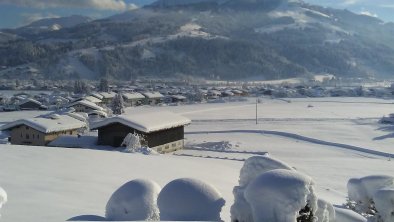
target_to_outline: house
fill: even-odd
[[[114,92],[100,92],[100,95],[104,97],[101,99],[103,103],[108,104],[110,104],[115,96],[117,94]]]
[[[61,135],[77,135],[78,131],[83,128],[86,127],[86,123],[70,116],[66,115],[51,114],[51,115],[45,117],[41,117],[26,119],[22,119],[11,122],[2,126],[1,129],[3,131],[10,131],[10,135],[9,140],[11,144],[24,145],[45,146],[50,142],[54,140]]]
[[[46,106],[42,105],[42,103],[36,100],[29,98],[27,98],[19,103],[19,105],[18,105],[20,110],[46,110],[47,108]]]
[[[161,93],[157,92],[143,92],[142,94],[146,97],[145,100],[145,104],[152,105],[154,105],[159,104],[163,102],[164,97]]]
[[[98,99],[97,97],[91,96],[86,96],[84,99],[94,103],[97,105],[102,105],[103,103],[102,99]]]
[[[166,103],[182,103],[187,101],[187,98],[185,96],[181,95],[169,95],[171,96],[167,96],[165,99]]]
[[[88,113],[94,110],[103,111],[105,110],[103,108],[99,106],[94,103],[87,100],[82,100],[74,102],[67,106],[69,109],[70,107],[74,108],[75,112],[81,112]]]
[[[137,106],[142,105],[146,97],[140,93],[123,93],[122,95],[126,106]]]
[[[109,118],[99,122],[92,123],[90,127],[93,130],[98,129],[98,145],[107,145],[115,147],[120,147],[124,139],[129,133],[136,133],[142,135],[146,145],[160,153],[165,153],[184,148],[184,126],[189,124],[191,122],[188,118],[169,112],[157,112],[155,113],[141,113],[137,114],[121,115]]]

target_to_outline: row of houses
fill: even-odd
[[[144,144],[160,153],[166,153],[184,148],[184,127],[192,122],[188,118],[169,112],[154,112],[146,113],[122,115],[106,118],[100,121],[95,122],[90,126],[90,130],[98,130],[97,145],[111,146],[115,148],[120,147],[126,136],[130,133],[141,135],[144,140]],[[10,143],[20,145],[47,146],[52,142],[64,136],[72,136],[77,142],[78,138],[77,135],[87,127],[87,123],[82,115],[75,113],[65,113],[63,114],[52,114],[34,118],[22,119],[6,124],[1,127],[2,131],[8,132]]]

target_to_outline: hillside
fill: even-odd
[[[102,77],[128,80],[144,76],[165,77],[182,74],[213,79],[231,80],[260,79],[276,79],[310,75],[318,73],[329,73],[343,77],[367,77],[390,78],[394,67],[394,38],[391,34],[394,30],[394,24],[384,22],[376,18],[356,14],[346,10],[339,10],[312,5],[296,0],[201,0],[182,1],[170,0],[160,0],[148,6],[99,20],[87,21],[81,17],[77,22],[67,26],[61,25],[45,30],[25,32],[27,28],[1,31],[15,37],[0,42],[0,67],[8,67],[0,72],[0,76],[7,78],[29,78],[29,74],[24,74],[18,71],[28,66],[36,68],[41,78],[59,79],[66,78],[79,78],[96,79]],[[28,30],[35,29],[33,23]],[[38,20],[35,24],[43,24]]]

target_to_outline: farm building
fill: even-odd
[[[122,95],[126,106],[137,106],[142,105],[145,99],[145,96],[140,93],[123,93]]]
[[[74,102],[69,105],[68,106],[69,109],[71,107],[75,109],[75,112],[81,112],[88,113],[94,110],[102,111],[105,110],[101,107],[90,101],[86,100],[81,100]]]
[[[62,135],[77,135],[78,131],[83,128],[86,127],[86,123],[75,118],[67,115],[61,115],[53,114],[46,117],[42,117],[26,119],[21,119],[7,124],[2,126],[1,129],[3,131],[10,131],[10,135],[9,140],[11,144],[24,145],[44,146],[58,137]]]
[[[145,144],[151,148],[161,153],[171,152],[183,148],[184,144],[184,126],[190,123],[189,119],[179,115],[169,112],[158,112],[154,113],[145,113],[137,114],[121,115],[106,119],[102,121],[94,123],[90,126],[92,130],[98,129],[98,145],[107,145],[115,147],[120,147],[124,139],[129,133],[136,133],[142,135],[145,141]]]

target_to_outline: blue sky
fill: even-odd
[[[43,18],[67,16],[76,14],[88,16],[94,18],[100,18],[123,12],[145,4],[153,2],[155,0],[0,0],[0,28],[12,28],[24,25],[36,20]],[[385,21],[390,21],[394,22],[394,0],[303,0],[309,3],[343,9],[348,9],[357,13],[362,13],[378,17]]]

